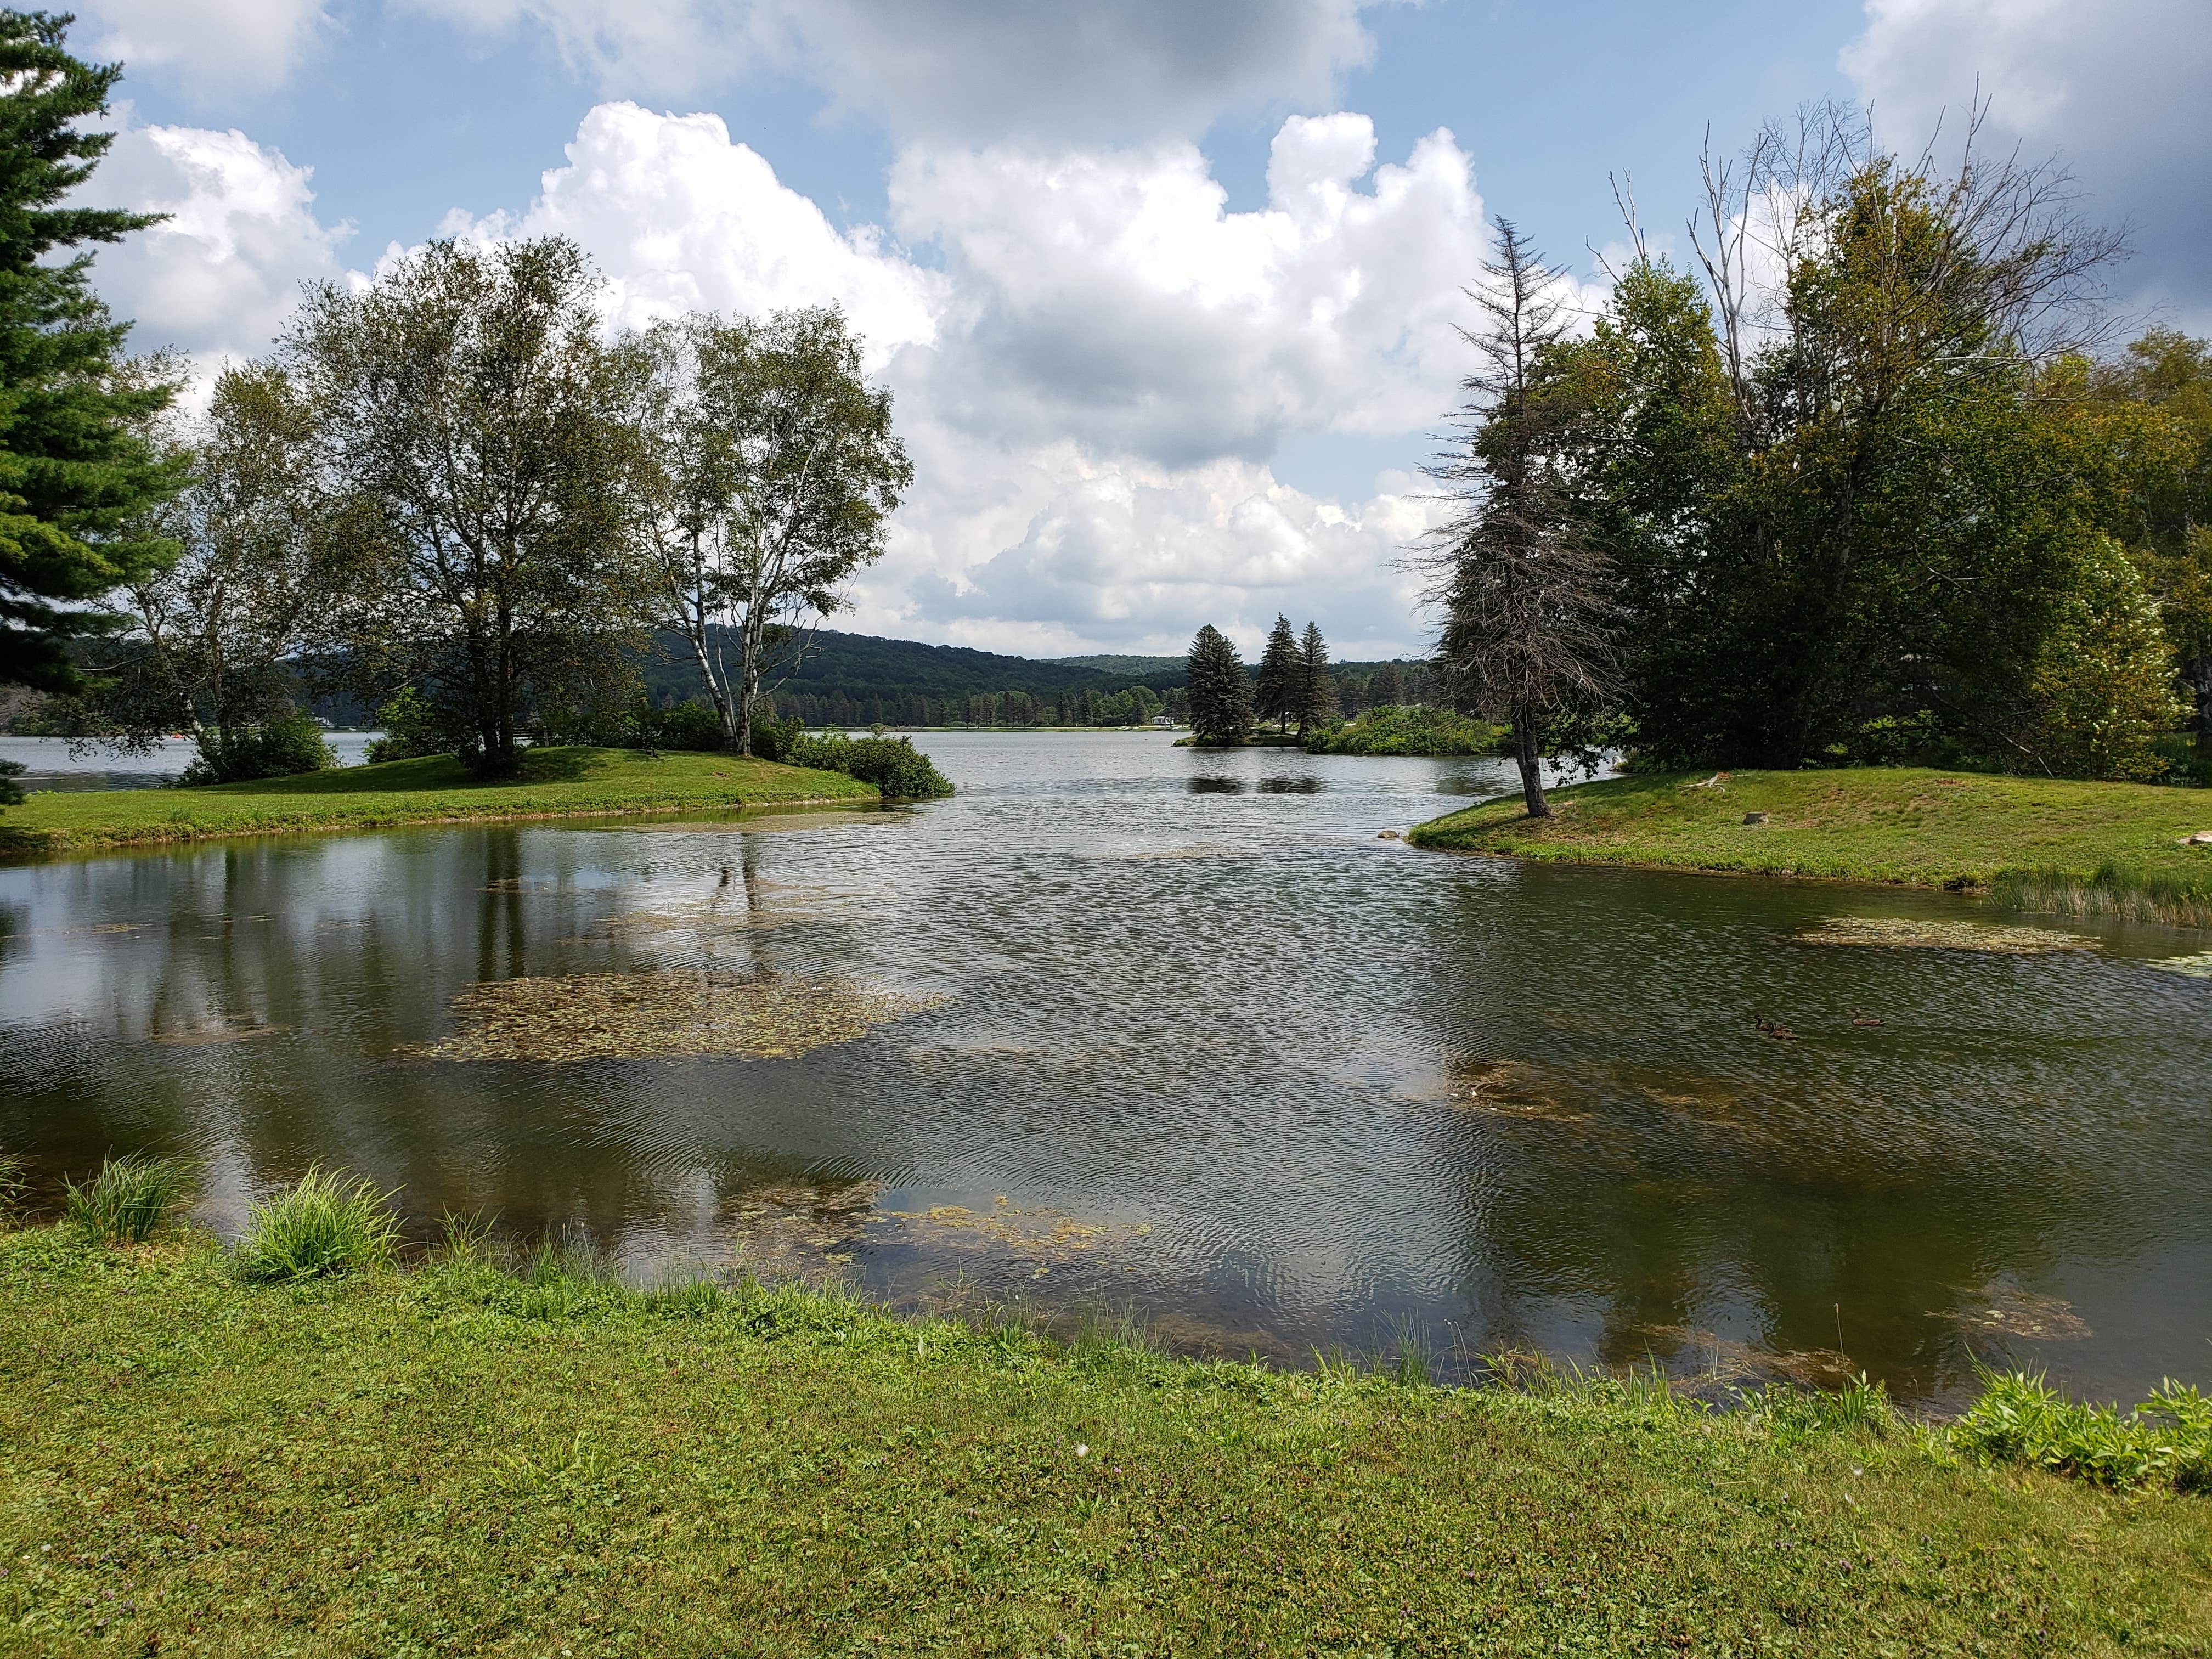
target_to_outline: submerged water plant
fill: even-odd
[[[71,1181],[65,1188],[66,1218],[82,1233],[93,1239],[116,1243],[144,1242],[192,1186],[195,1172],[191,1165],[180,1160],[136,1154],[105,1159],[98,1173],[82,1187]]]
[[[507,980],[477,985],[457,997],[453,1008],[459,1029],[447,1040],[411,1051],[426,1059],[570,1060],[604,1058],[653,1059],[716,1055],[783,1059],[862,1036],[876,1025],[936,1006],[936,1000],[861,988],[834,980],[672,970]]]
[[[312,1166],[295,1186],[252,1206],[233,1262],[240,1278],[257,1282],[301,1280],[379,1267],[391,1261],[398,1235],[398,1221],[390,1206],[390,1193],[380,1193],[373,1182]]]

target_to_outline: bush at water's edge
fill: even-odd
[[[1311,734],[1304,744],[1308,752],[1389,756],[1484,756],[1501,754],[1508,729],[1444,708],[1428,706],[1382,705],[1370,710],[1350,723]]]

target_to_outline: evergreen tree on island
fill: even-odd
[[[1565,270],[1548,265],[1510,220],[1499,218],[1498,258],[1483,264],[1488,285],[1470,291],[1487,319],[1480,331],[1461,331],[1483,360],[1464,383],[1472,398],[1453,417],[1463,446],[1430,470],[1460,500],[1460,506],[1419,561],[1431,574],[1431,595],[1446,611],[1438,662],[1452,702],[1508,724],[1528,817],[1550,817],[1540,775],[1541,760],[1561,747],[1559,730],[1576,713],[1602,705],[1615,685],[1617,658],[1608,560],[1577,507],[1570,461],[1577,404],[1553,371],[1569,322],[1559,285]]]
[[[1337,694],[1328,667],[1328,650],[1316,623],[1308,622],[1300,647],[1299,700],[1297,712],[1298,735],[1303,738],[1310,730],[1326,726],[1337,713]]]
[[[88,602],[161,568],[178,550],[143,522],[148,511],[183,487],[183,469],[147,441],[145,429],[173,398],[175,386],[123,357],[129,322],[114,319],[89,286],[90,253],[50,264],[54,251],[118,240],[162,216],[60,204],[88,180],[114,135],[85,130],[83,123],[104,112],[121,65],[90,66],[64,50],[69,16],[0,10],[0,681],[64,692],[82,684],[67,652],[70,641],[103,631],[109,619]]]
[[[1371,677],[1368,688],[1369,701],[1373,707],[1395,706],[1406,702],[1406,690],[1403,674],[1395,660],[1383,664]]]
[[[1288,722],[1298,714],[1302,703],[1303,665],[1296,636],[1287,618],[1279,612],[1265,647],[1259,667],[1254,711],[1261,720],[1276,719],[1279,729],[1287,729]]]
[[[1194,738],[1201,743],[1234,743],[1242,739],[1251,719],[1253,687],[1232,643],[1210,623],[1195,635],[1188,655],[1188,691]]]

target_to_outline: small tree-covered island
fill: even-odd
[[[1683,100],[1791,80],[1727,20],[1598,9],[1624,63],[1478,8],[1022,9],[456,7],[0,9],[0,1654],[2191,1654],[2212,1630],[2212,418],[2203,216],[2128,210],[2203,54],[2122,7],[2033,20],[1936,0],[1791,37],[1849,80],[1786,120]],[[1463,57],[1595,113],[1558,143],[1499,78],[1414,72]],[[1354,65],[1411,149],[1321,98]],[[1679,133],[1654,186],[1584,161]],[[1522,133],[1480,166],[1454,133]]]

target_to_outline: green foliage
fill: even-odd
[[[182,469],[149,446],[142,433],[175,394],[173,383],[127,364],[123,356],[128,323],[112,319],[90,286],[90,253],[58,260],[56,252],[120,239],[157,221],[156,216],[66,204],[85,185],[113,137],[89,127],[106,111],[120,66],[88,66],[65,50],[68,15],[0,10],[0,680],[69,691],[83,683],[66,652],[69,641],[102,631],[105,615],[88,605],[113,587],[148,574],[175,555],[173,545],[141,524],[141,515],[184,483]]]
[[[1286,617],[1279,613],[1263,648],[1255,684],[1252,708],[1254,714],[1261,720],[1273,720],[1283,729],[1299,711],[1303,667],[1297,640]]]
[[[2110,250],[2095,234],[2035,216],[2049,179],[2009,163],[1984,161],[1950,181],[1871,150],[1863,125],[1816,112],[1834,171],[1762,200],[1790,217],[1784,240],[1797,249],[1771,289],[1727,287],[1733,307],[1719,315],[1698,283],[1656,258],[1633,263],[1591,338],[1556,348],[1549,370],[1586,412],[1571,446],[1584,511],[1614,556],[1627,628],[1628,704],[1647,763],[1766,768],[1910,759],[2112,778],[2153,776],[2158,734],[2172,722],[2172,638],[2160,639],[2160,605],[2186,609],[2186,582],[2162,564],[2148,588],[2130,578],[2113,544],[2160,450],[2149,427],[2094,394],[2081,364],[2023,337],[2026,290],[2058,295]],[[1774,326],[1753,340],[1737,320],[1764,306]]]
[[[461,737],[451,720],[410,685],[402,686],[377,712],[376,720],[384,734],[368,744],[364,757],[368,764],[457,753]]]
[[[191,787],[296,775],[324,770],[336,765],[336,759],[313,717],[297,711],[253,727],[205,730],[198,738],[198,755],[179,776],[173,787]]]
[[[1745,1395],[1744,1405],[1769,1425],[1779,1443],[1790,1445],[1814,1435],[1850,1431],[1882,1437],[1899,1429],[1899,1420],[1884,1385],[1861,1373],[1834,1391],[1776,1383]]]
[[[1301,637],[1299,653],[1298,706],[1295,712],[1299,732],[1303,735],[1329,725],[1337,716],[1338,697],[1329,665],[1329,651],[1317,624],[1309,621]]]
[[[22,805],[28,797],[17,781],[28,769],[21,763],[0,760],[0,807]]]
[[[342,1175],[312,1166],[294,1187],[250,1208],[246,1227],[233,1258],[235,1272],[248,1282],[296,1281],[370,1269],[390,1262],[398,1235],[398,1223],[385,1194],[366,1178],[348,1181]]]
[[[1509,736],[1508,728],[1440,708],[1425,706],[1410,708],[1385,705],[1368,710],[1353,721],[1315,732],[1306,741],[1307,752],[1389,756],[1499,754]]]
[[[143,1243],[191,1188],[196,1176],[191,1165],[179,1160],[134,1154],[124,1158],[106,1159],[96,1175],[82,1187],[70,1182],[65,1188],[65,1215],[70,1224],[88,1238],[112,1243]]]
[[[20,1217],[29,1194],[30,1187],[27,1164],[21,1158],[13,1155],[0,1155],[0,1224],[11,1224]]]
[[[951,795],[954,787],[907,738],[877,735],[856,739],[837,733],[799,737],[790,743],[787,751],[789,764],[840,772],[875,786],[885,799],[932,799]]]
[[[1976,1405],[1949,1427],[1944,1437],[1954,1449],[1979,1462],[2026,1464],[2123,1490],[2161,1486],[2185,1492],[2212,1490],[2212,1404],[2195,1388],[2165,1380],[2148,1399],[2128,1412],[2070,1401],[2051,1388],[2043,1375],[2012,1372],[1990,1375]]]
[[[1187,659],[1187,678],[1194,740],[1200,743],[1234,743],[1242,739],[1252,720],[1253,687],[1232,643],[1211,624],[1206,624],[1195,635]]]

